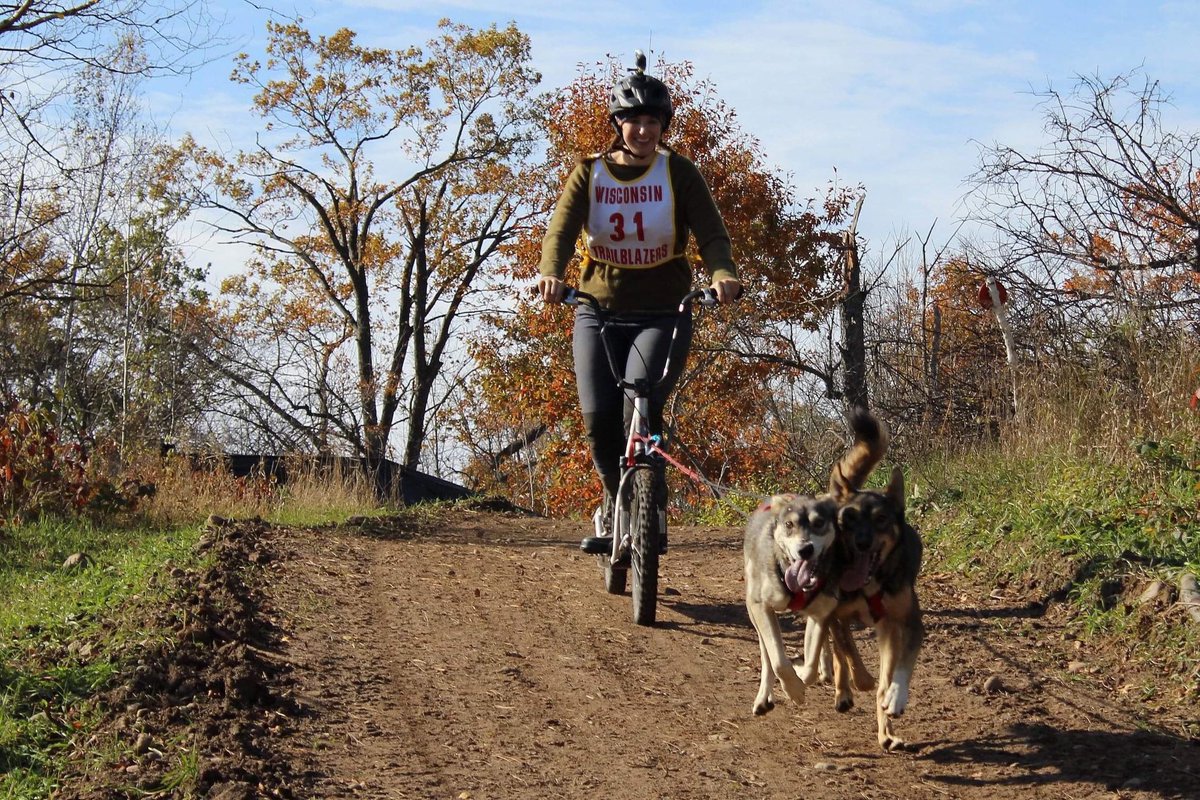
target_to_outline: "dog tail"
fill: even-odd
[[[850,428],[854,434],[854,441],[850,449],[834,464],[829,482],[828,493],[841,502],[860,490],[871,473],[885,455],[891,437],[886,425],[864,408],[856,407],[852,412],[849,419]]]

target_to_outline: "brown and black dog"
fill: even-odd
[[[854,553],[853,565],[844,571],[839,585],[841,599],[831,616],[818,622],[814,634],[819,649],[825,633],[819,628],[828,627],[834,646],[835,707],[842,712],[853,706],[849,677],[862,689],[860,675],[866,671],[850,633],[848,624],[855,619],[874,627],[879,650],[879,676],[876,693],[877,734],[881,748],[890,751],[904,748],[904,742],[894,733],[893,720],[903,714],[908,702],[910,683],[924,633],[916,587],[924,549],[918,533],[905,519],[904,477],[899,467],[894,467],[885,490],[863,490],[861,478],[857,473],[844,474],[835,466],[827,494],[838,504],[837,525],[839,540]]]

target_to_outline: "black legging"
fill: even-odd
[[[651,434],[662,434],[664,405],[683,370],[691,341],[692,323],[690,311],[682,315],[610,315],[603,324],[596,310],[581,304],[576,310],[573,339],[576,380],[582,414],[596,470],[610,495],[615,496],[619,485],[620,459],[623,454],[628,427],[633,411],[631,390],[626,398],[612,373],[601,336],[602,325],[618,367],[623,367],[626,381],[644,377],[656,381],[662,374],[677,320],[679,328],[670,375],[651,394],[649,424]]]

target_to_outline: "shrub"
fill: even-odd
[[[50,516],[69,516],[85,514],[105,516],[133,507],[137,497],[136,487],[117,486],[109,478],[88,475],[88,454],[80,444],[65,444],[46,411],[10,408],[0,421],[0,527],[16,525]]]

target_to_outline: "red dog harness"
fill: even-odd
[[[814,586],[810,589],[793,594],[787,609],[794,611],[801,611],[807,606],[816,595],[820,593],[824,586],[824,580],[817,580]]]
[[[879,622],[886,614],[882,599],[883,590],[881,589],[873,595],[866,597],[867,604],[872,617],[875,622]]]
[[[811,589],[793,594],[790,602],[787,607],[790,611],[802,611],[824,587],[824,581],[818,581]],[[878,622],[886,616],[886,611],[884,607],[882,597],[883,589],[865,598],[870,613],[874,621]]]

